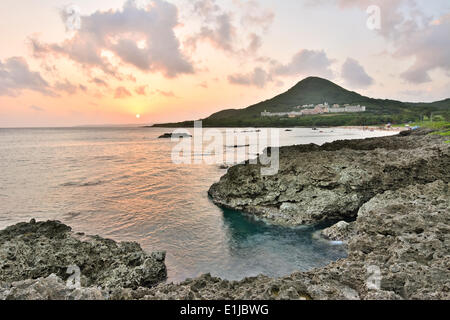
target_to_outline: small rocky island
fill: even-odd
[[[325,267],[276,279],[262,276],[236,281],[229,281],[206,275],[177,284],[165,284],[166,272],[164,261],[165,254],[160,252],[147,254],[135,243],[116,243],[110,240],[73,233],[69,227],[55,221],[22,223],[0,231],[0,299],[302,299],[450,299],[450,144],[445,143],[445,138],[425,130],[405,132],[398,136],[348,141],[339,141],[321,146],[311,145],[284,147],[280,148],[280,172],[273,176],[260,176],[260,165],[243,164],[230,168],[224,177],[208,191],[217,205],[239,210],[273,224],[294,226],[328,220],[343,220],[320,234],[323,239],[347,242],[348,256]],[[66,287],[67,265],[78,265],[81,271],[81,288]]]
[[[191,138],[192,136],[186,133],[166,133],[160,136],[159,135],[159,139],[163,139],[180,138]]]

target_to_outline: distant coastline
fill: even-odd
[[[391,127],[387,128],[383,123],[379,125],[361,126],[356,125],[352,126],[348,125],[338,126],[270,126],[266,127],[254,126],[243,126],[239,127],[231,126],[213,126],[203,125],[203,127],[208,128],[222,128],[226,129],[227,128],[276,128],[280,129],[303,128],[311,128],[309,129],[316,128],[322,129],[339,128],[343,129],[366,130],[388,131],[395,132],[399,132],[407,130],[405,127]],[[162,124],[161,125],[143,126],[143,128],[164,128],[169,129],[190,128],[194,128],[194,122],[185,125],[167,124],[167,126]]]
[[[384,125],[388,123],[401,124],[426,120],[450,121],[450,99],[428,103],[415,103],[384,99],[377,99],[363,96],[355,92],[347,90],[332,82],[325,79],[314,77],[308,77],[287,91],[273,98],[242,109],[230,109],[217,112],[202,120],[203,127],[277,127],[281,128],[300,127],[326,127],[349,126],[363,126]],[[313,112],[309,109],[305,112],[295,112],[299,106],[311,106],[313,105],[320,106],[362,106],[360,112],[352,113],[338,111],[339,108],[333,108],[333,113],[325,113],[320,110]],[[184,122],[156,124],[152,127],[176,128],[185,127],[193,127],[194,121],[182,121]]]

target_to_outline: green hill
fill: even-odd
[[[203,126],[208,127],[261,127],[310,126],[370,125],[379,124],[389,122],[394,123],[401,123],[418,120],[432,116],[442,118],[448,121],[450,117],[450,99],[431,103],[409,103],[392,100],[373,99],[345,89],[328,80],[315,77],[310,77],[301,81],[286,92],[275,97],[243,109],[231,109],[218,112],[203,120]],[[287,112],[292,111],[294,107],[306,104],[319,104],[325,102],[332,104],[359,104],[367,107],[367,112],[363,113],[330,114],[311,116],[305,116],[297,118],[277,118],[261,117],[261,112]],[[154,125],[160,127],[169,127],[192,126],[192,121],[179,123]]]

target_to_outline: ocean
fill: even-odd
[[[161,134],[172,131],[168,129],[134,127],[118,128],[84,128],[0,129],[0,228],[34,218],[38,220],[58,220],[71,226],[74,231],[97,235],[119,241],[136,241],[147,251],[167,251],[168,281],[178,282],[206,273],[232,280],[263,274],[270,276],[284,276],[296,271],[304,271],[323,266],[346,255],[345,249],[340,245],[317,239],[312,234],[328,225],[305,226],[296,228],[271,226],[238,212],[222,209],[214,205],[207,195],[208,188],[227,172],[219,163],[210,161],[214,154],[193,151],[191,164],[174,164],[172,150],[178,144],[168,139],[157,139]],[[297,128],[290,131],[279,129],[280,145],[315,143],[320,144],[340,139],[356,139],[393,134],[390,132],[335,128],[316,130]],[[238,136],[256,129],[227,129]],[[225,155],[240,149],[225,144],[222,148]],[[217,129],[216,132],[224,133],[226,129]],[[249,145],[257,143],[249,138]],[[207,128],[202,131],[207,137]]]

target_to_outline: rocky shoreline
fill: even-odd
[[[348,256],[325,267],[276,279],[263,276],[236,281],[229,281],[206,275],[177,284],[164,283],[166,276],[163,252],[145,254],[137,243],[117,243],[111,240],[73,233],[69,227],[55,221],[22,223],[0,231],[0,299],[279,299],[450,299],[450,165],[449,145],[440,137],[423,130],[391,137],[335,142],[320,147],[313,145],[286,147],[280,148],[280,171],[276,176],[260,177],[260,165],[243,164],[230,168],[220,182],[212,186],[209,193],[216,204],[243,211],[276,224],[295,225],[338,219],[345,220],[321,232],[325,239],[347,242]],[[68,287],[66,282],[70,277],[67,268],[71,265],[78,266],[81,274],[79,287]]]
[[[280,148],[280,168],[277,174],[272,176],[261,176],[262,165],[243,164],[232,167],[219,181],[210,188],[209,195],[217,205],[247,213],[275,224],[291,226],[316,223],[325,220],[344,220],[356,218],[359,208],[377,194],[390,190],[397,190],[415,184],[425,184],[441,179],[448,183],[450,175],[450,145],[443,143],[443,138],[436,135],[429,135],[427,130],[420,130],[416,132],[404,132],[396,136],[358,140],[338,141],[321,146],[313,145],[301,145]]]
[[[165,258],[165,252],[145,253],[137,243],[127,242],[118,243],[114,241],[96,236],[88,236],[82,233],[73,233],[71,228],[57,221],[38,222],[32,220],[28,223],[20,223],[0,231],[0,299],[97,299],[110,297],[118,290],[130,289],[135,290],[141,287],[150,287],[164,281],[168,275],[164,262]],[[73,288],[69,288],[66,284],[70,277]]]

